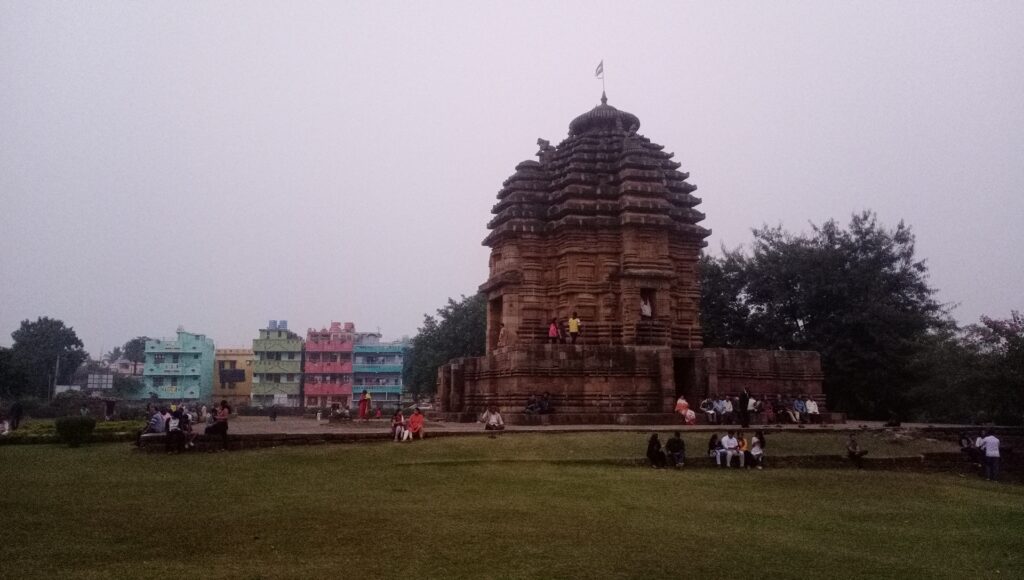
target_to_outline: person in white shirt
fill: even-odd
[[[724,458],[724,463],[726,467],[731,467],[731,462],[733,457],[739,457],[739,464],[741,468],[744,467],[744,454],[739,449],[738,439],[737,441],[734,431],[728,431],[726,435],[721,438],[720,442],[721,448],[720,452]]]
[[[805,408],[809,423],[817,423],[820,417],[818,404],[815,400],[808,396],[805,401]]]
[[[503,420],[497,408],[492,406],[482,415],[481,420],[485,425],[485,430],[491,431],[496,430],[504,430],[504,425]]]
[[[758,430],[755,434],[751,441],[751,447],[750,454],[757,469],[763,469],[764,451],[767,443],[763,431]]]
[[[986,479],[990,481],[996,481],[998,478],[1000,455],[1000,441],[990,429],[982,440],[981,448],[984,453],[984,474]]]
[[[723,403],[723,421],[727,423],[731,424],[735,422],[734,417],[734,407],[731,399],[725,396]]]

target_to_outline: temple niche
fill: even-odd
[[[581,416],[671,412],[676,396],[684,393],[693,405],[709,394],[736,392],[744,386],[759,394],[798,393],[821,395],[821,374],[818,353],[775,351],[730,351],[702,348],[698,260],[710,231],[699,225],[706,216],[696,209],[701,201],[671,153],[639,133],[639,118],[610,106],[602,93],[601,104],[571,121],[568,137],[556,146],[540,138],[537,159],[520,162],[499,192],[484,244],[491,248],[488,280],[479,288],[488,298],[486,357],[458,359],[438,369],[438,401],[450,418],[467,418],[493,404],[507,412],[521,410],[531,394],[550,393],[557,413]],[[553,318],[563,327],[575,311],[583,324],[577,344],[549,341],[548,328]]]

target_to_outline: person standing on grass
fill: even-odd
[[[654,432],[648,440],[647,454],[646,454],[652,468],[662,468],[666,467],[666,458],[661,445],[658,435]]]
[[[370,420],[369,419],[369,409],[371,401],[371,397],[368,392],[368,391],[364,389],[360,397],[359,408],[359,419],[366,421]]]
[[[424,425],[425,417],[417,406],[409,420],[409,430],[411,434],[410,440],[418,435],[421,440],[424,438]]]
[[[582,325],[577,313],[578,312],[573,311],[571,316],[568,321],[568,333],[572,344],[576,344],[578,338],[580,334]]]
[[[213,424],[205,429],[205,435],[220,435],[222,439],[222,447],[225,451],[228,446],[228,423],[231,410],[226,400],[222,400],[216,411]]]
[[[847,444],[848,457],[855,465],[859,469],[863,469],[863,458],[868,452],[862,449],[859,444],[854,433],[849,433]]]
[[[989,481],[997,481],[999,472],[1000,452],[1000,441],[990,429],[982,440],[982,450],[984,454],[984,472],[985,478]]]
[[[666,442],[665,447],[666,454],[669,461],[672,466],[677,468],[685,465],[685,443],[681,437],[680,432],[676,431],[673,436]]]

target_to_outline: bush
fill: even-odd
[[[70,447],[78,447],[82,443],[89,439],[96,427],[96,422],[94,418],[90,417],[62,417],[57,419],[55,424],[57,433],[60,440],[68,443]]]

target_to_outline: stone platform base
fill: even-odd
[[[509,425],[670,425],[683,425],[679,415],[672,413],[557,413],[547,414],[502,413],[503,420]],[[479,415],[475,413],[434,412],[427,415],[429,419],[437,421],[471,423],[479,421]],[[845,424],[845,413],[822,413],[818,424]],[[755,415],[751,422],[751,428],[766,425],[761,417]],[[702,425],[708,424],[702,415],[698,415],[697,424]],[[722,424],[722,428],[733,427],[739,428],[738,424]]]

